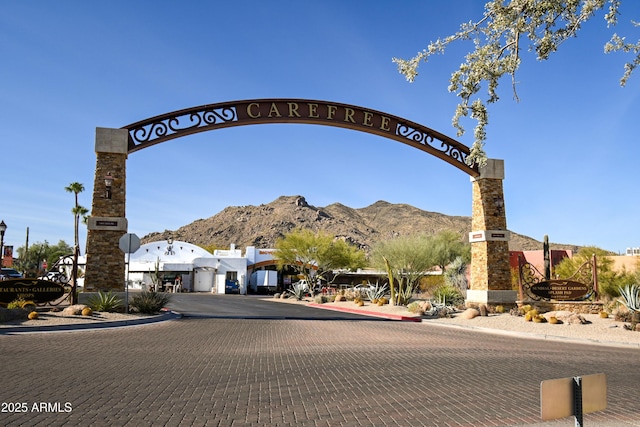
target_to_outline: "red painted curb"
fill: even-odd
[[[354,314],[360,314],[368,316],[379,317],[394,320],[416,322],[422,322],[422,319],[418,317],[405,316],[393,314],[376,312],[364,310],[355,309],[351,309],[346,307],[327,306],[327,304],[310,303],[311,304],[307,304],[312,307],[331,310],[351,313]]]

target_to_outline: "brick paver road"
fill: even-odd
[[[613,426],[640,425],[640,400],[638,396],[640,372],[640,353],[636,350],[523,339],[456,330],[426,324],[389,321],[232,319],[218,318],[188,318],[151,325],[107,330],[11,335],[0,335],[0,403],[0,425],[169,426],[496,426],[541,425],[539,395],[541,380],[604,372],[608,379],[608,410],[585,415],[585,426]],[[543,425],[569,426],[574,423],[572,417]]]

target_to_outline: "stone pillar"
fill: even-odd
[[[511,277],[508,242],[510,238],[510,233],[507,229],[502,180],[504,179],[504,160],[488,159],[486,166],[480,168],[480,177],[471,177],[472,185],[472,230],[469,236],[471,247],[471,261],[470,288],[467,292],[466,306],[476,306],[480,304],[515,304],[517,292],[511,289]]]
[[[125,260],[123,252],[119,248],[119,240],[127,231],[127,221],[125,217],[126,185],[126,162],[128,150],[128,130],[121,129],[96,128],[95,152],[97,156],[93,190],[91,215],[88,224],[85,282],[85,290],[90,291],[109,290],[124,291],[125,281]],[[108,196],[105,181],[107,174],[113,178],[111,191]]]

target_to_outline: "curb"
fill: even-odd
[[[563,336],[546,334],[541,334],[530,332],[524,332],[495,329],[470,325],[447,324],[443,323],[425,321],[424,324],[432,325],[440,327],[478,332],[527,339],[532,339],[554,341],[577,344],[596,345],[610,347],[627,348],[640,349],[640,343],[627,343],[615,341],[608,341],[595,339],[567,337]]]
[[[106,329],[130,326],[139,326],[157,323],[182,318],[182,314],[167,310],[161,314],[137,319],[123,320],[107,321],[100,323],[85,323],[61,325],[43,326],[20,326],[0,328],[0,335],[17,334],[31,333],[52,332],[78,331],[83,330]]]
[[[311,307],[323,309],[350,313],[353,314],[359,314],[361,315],[388,319],[393,320],[412,322],[422,322],[422,318],[418,317],[406,316],[394,314],[369,311],[366,310],[352,309],[344,307],[330,307],[323,304],[311,303],[307,305]]]
[[[401,321],[420,322],[427,325],[432,325],[440,327],[463,330],[528,339],[532,339],[564,342],[578,344],[595,345],[611,347],[640,349],[640,344],[634,343],[625,343],[621,342],[582,338],[577,338],[567,337],[545,334],[539,334],[528,332],[507,331],[503,330],[467,325],[459,325],[425,321],[422,318],[375,312],[370,311],[338,307],[329,307],[324,304],[311,303],[307,305],[316,308],[345,312],[362,315]]]

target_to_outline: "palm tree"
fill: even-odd
[[[77,182],[73,182],[68,186],[64,188],[68,192],[74,193],[75,199],[75,204],[72,212],[74,215],[74,245],[79,248],[79,220],[81,216],[86,214],[88,211],[87,209],[79,205],[78,200],[78,194],[84,191],[84,185]]]
[[[80,217],[88,213],[89,210],[78,204],[78,194],[84,191],[84,187],[82,183],[74,182],[65,188],[66,191],[74,193],[75,199],[75,204],[72,212],[74,215],[74,247],[71,283],[72,283],[71,300],[71,304],[76,304],[78,303],[76,292],[79,249],[79,221]]]

